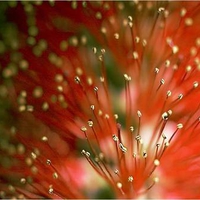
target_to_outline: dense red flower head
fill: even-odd
[[[0,46],[2,73],[1,90],[8,92],[2,97],[9,98],[12,126],[11,130],[16,129],[15,136],[9,136],[11,144],[1,150],[3,157],[10,157],[10,145],[15,147],[19,144],[23,146],[23,152],[18,151],[14,152],[12,163],[8,166],[1,164],[1,175],[2,197],[11,197],[17,195],[22,195],[29,198],[111,198],[199,198],[199,146],[199,103],[200,93],[199,89],[200,69],[199,49],[200,45],[200,26],[199,2],[96,2],[42,2],[2,3],[2,9],[8,18],[2,22],[6,30],[1,30],[1,39]],[[14,180],[8,177],[15,171]]]

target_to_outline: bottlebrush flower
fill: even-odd
[[[9,124],[5,121],[2,125],[4,132],[1,146],[1,190],[0,194],[2,198],[107,198],[200,198],[199,187],[200,183],[199,150],[200,131],[199,127],[200,117],[199,104],[200,92],[199,88],[200,70],[200,26],[200,2],[141,2],[137,1],[129,2],[38,2],[6,3],[1,3],[2,13],[6,13],[7,21],[2,17],[2,23],[0,47],[2,72],[1,88],[3,103],[9,98]]]

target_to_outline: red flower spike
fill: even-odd
[[[68,144],[61,138],[39,122],[31,118],[27,114],[26,122],[31,130],[27,133],[22,131],[19,134],[14,126],[11,130],[11,134],[15,134],[12,142],[3,151],[4,155],[12,156],[12,160],[10,166],[6,167],[1,170],[1,177],[7,179],[5,175],[10,173],[11,171],[14,172],[14,177],[9,179],[12,181],[16,181],[17,185],[10,185],[6,188],[1,182],[2,188],[7,191],[6,196],[10,198],[15,195],[18,199],[20,197],[35,198],[43,198],[41,197],[49,198],[53,196],[59,198],[64,198],[64,196],[70,198],[84,198],[84,196],[77,190],[75,188],[81,189],[78,181],[74,179],[74,175],[75,173],[78,179],[82,180],[83,176],[82,172],[86,169],[81,165],[78,169],[74,167],[74,158],[68,153],[72,154],[70,144]],[[22,122],[22,129],[27,130]],[[82,161],[77,160],[76,164]],[[23,144],[28,144],[28,146],[24,146]],[[21,141],[21,143],[17,143],[17,141]],[[73,179],[70,177],[73,174]],[[37,128],[33,126],[36,124]],[[52,142],[56,140],[56,143]]]
[[[14,89],[9,87],[12,109],[20,111],[20,115],[15,115],[18,119],[15,124],[18,129],[15,139],[26,147],[26,152],[22,155],[16,155],[11,168],[1,167],[4,180],[14,171],[16,177],[20,177],[21,183],[27,183],[27,177],[31,176],[32,180],[23,187],[18,184],[7,189],[2,182],[2,197],[8,197],[12,195],[21,194],[28,198],[99,198],[98,193],[104,187],[109,187],[115,198],[200,198],[200,193],[198,189],[199,183],[199,131],[199,62],[200,31],[199,24],[199,2],[76,2],[64,2],[24,3],[8,9],[7,16],[19,27],[19,50],[8,48],[5,54],[10,56],[1,57],[3,69],[2,77],[6,79],[13,76]],[[39,127],[37,135],[28,133],[29,128],[41,124],[49,128],[47,132]],[[28,162],[33,162],[32,167],[23,167],[23,159],[31,156]],[[84,181],[91,178],[91,171],[95,172],[96,183]],[[22,19],[27,19],[27,25],[23,24]],[[81,185],[77,179],[83,180]],[[80,141],[80,147],[75,145]],[[77,151],[82,154],[77,157]],[[85,163],[90,169],[85,169]],[[12,67],[17,65],[20,69]],[[120,83],[118,87],[116,78]],[[17,20],[16,15],[21,15]]]

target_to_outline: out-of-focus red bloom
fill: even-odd
[[[9,92],[9,99],[12,125],[6,123],[5,140],[7,145],[1,145],[1,157],[6,159],[12,156],[8,163],[1,162],[1,197],[54,198],[177,198],[200,198],[200,192],[198,188],[200,183],[199,150],[199,97],[200,61],[199,54],[200,40],[199,36],[200,6],[199,2],[74,2],[50,2],[24,2],[15,4],[9,3],[2,3],[8,20],[2,23],[6,29],[1,31],[0,51],[1,49],[2,84],[0,89]],[[8,128],[15,135],[10,135]]]

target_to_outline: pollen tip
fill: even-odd
[[[186,66],[186,72],[190,72],[192,70],[192,66],[191,65],[187,65],[189,66]]]
[[[103,62],[103,56],[101,54],[98,58],[100,62]]]
[[[44,142],[47,142],[48,140],[49,139],[45,136],[44,136],[40,139]]]
[[[172,49],[173,54],[174,54],[178,53],[179,49],[178,46],[173,46]]]
[[[82,154],[87,157],[89,158],[90,157],[90,153],[85,151],[86,150],[82,150],[81,153]]]
[[[138,141],[142,140],[141,139],[141,137],[142,136],[138,135],[134,138]]]
[[[112,136],[112,137],[115,142],[117,142],[119,140],[117,136],[115,135]]]
[[[183,98],[183,94],[179,94],[178,97],[179,101],[180,100]]]
[[[99,156],[100,160],[104,160],[105,157],[103,153],[101,152],[100,151]]]
[[[160,82],[162,85],[166,82],[165,81],[164,79],[161,79]]]
[[[166,60],[165,62],[165,66],[168,67],[170,66],[170,60]]]
[[[164,120],[168,120],[169,116],[167,112],[164,112],[162,115],[162,119]]]
[[[114,38],[118,40],[119,39],[119,35],[120,34],[116,33],[114,34]]]
[[[117,188],[121,189],[122,187],[122,183],[121,182],[117,182]]]
[[[117,121],[118,117],[118,114],[114,114],[114,117]]]
[[[147,158],[148,155],[144,150],[143,154],[143,158]]]
[[[81,131],[85,132],[86,130],[87,132],[87,129],[84,125],[82,128],[81,126]]]
[[[147,40],[143,39],[142,44],[144,48],[147,44]]]
[[[54,191],[52,187],[50,188],[49,189],[49,194],[53,194]]]
[[[91,110],[93,110],[94,112],[95,107],[96,106],[92,105],[90,106]]]
[[[155,183],[158,183],[159,182],[159,178],[157,177],[155,177],[154,180]]]
[[[173,111],[172,110],[168,110],[167,113],[170,115],[172,115]]]
[[[177,128],[179,129],[183,128],[183,124],[182,123],[178,123],[180,124],[177,124]]]
[[[98,87],[94,87],[94,91],[97,92],[98,91]]]
[[[98,53],[97,52],[97,48],[95,47],[92,48],[94,54]]]
[[[21,178],[20,181],[23,185],[24,184],[26,183],[26,179],[25,178]]]
[[[100,77],[100,80],[103,84],[104,80],[105,82],[104,77]]]
[[[37,155],[33,152],[31,152],[31,156],[34,161],[37,157]]]
[[[46,102],[45,101],[42,105],[42,110],[47,111],[49,108],[49,104]]]
[[[138,52],[134,51],[133,53],[133,57],[134,59],[138,59],[139,55],[138,56]]]
[[[131,81],[131,77],[126,74],[124,74],[124,77],[125,81]]]
[[[127,152],[127,148],[121,143],[119,143],[119,147],[122,152],[125,153]]]
[[[134,179],[133,176],[129,176],[128,178],[128,182],[133,182]]]
[[[156,67],[154,71],[156,75],[157,74],[159,73],[159,69],[157,68]]]
[[[137,114],[139,118],[143,116],[142,115],[141,110],[140,112],[138,109]]]
[[[115,169],[114,172],[115,174],[119,174],[119,170],[117,169]]]
[[[185,19],[185,25],[188,26],[192,26],[193,24],[193,19],[188,17],[188,18]]]
[[[130,126],[130,131],[133,132],[134,131],[134,127],[132,126]]]
[[[9,191],[14,193],[16,190],[14,186],[12,185],[8,185],[8,189]]]
[[[138,43],[139,43],[140,39],[137,35],[135,38],[135,42]]]
[[[74,79],[77,84],[80,84],[80,78],[77,76],[76,75]]]
[[[132,22],[133,19],[132,16],[128,16],[128,21],[131,22]]]
[[[165,8],[164,7],[160,7],[159,6],[158,11],[159,14],[165,11]]]
[[[157,159],[154,160],[154,165],[157,166],[161,165],[160,164],[160,161]]]
[[[171,144],[168,142],[167,142],[165,143],[165,147],[167,147]]]
[[[90,118],[90,120],[88,120],[88,125],[89,127],[93,127],[93,122]]]
[[[51,165],[51,160],[47,159],[46,162],[47,165]]]
[[[185,8],[182,8],[180,12],[180,16],[183,17],[186,15],[187,11]]]
[[[196,81],[193,83],[193,87],[196,88],[197,88],[199,83]]]
[[[107,114],[105,114],[104,118],[107,119],[109,119],[111,117]]]
[[[134,152],[132,156],[135,158],[137,157],[137,154],[135,153]]]
[[[58,175],[55,171],[52,175],[54,179],[58,179]]]
[[[101,49],[101,53],[104,54],[106,53],[106,50],[105,49]]]
[[[162,138],[164,139],[168,139],[167,138],[165,134],[162,134]]]

